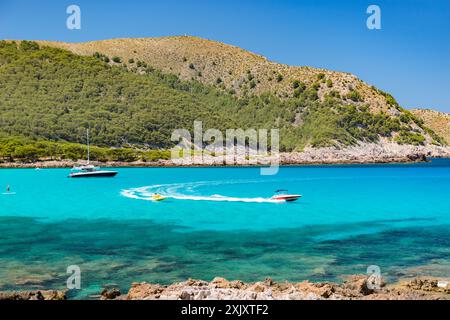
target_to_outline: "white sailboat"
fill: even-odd
[[[69,173],[69,177],[74,178],[80,178],[101,177],[112,177],[116,176],[118,172],[117,171],[103,170],[90,164],[90,152],[89,133],[89,129],[87,129],[87,164],[82,166],[76,166],[71,169],[75,172]]]

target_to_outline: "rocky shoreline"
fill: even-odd
[[[389,163],[404,163],[425,162],[429,158],[450,158],[450,147],[435,146],[433,145],[423,146],[401,145],[394,143],[384,142],[386,143],[361,143],[357,145],[345,148],[330,147],[328,148],[307,148],[302,152],[280,153],[279,156],[254,156],[250,158],[242,156],[235,159],[232,163],[225,161],[223,157],[207,155],[200,156],[198,155],[188,158],[182,158],[170,160],[159,160],[151,162],[135,161],[137,162],[123,162],[119,161],[111,162],[99,162],[91,161],[91,164],[106,167],[195,167],[218,166],[263,166],[280,164],[281,165],[313,165],[336,164],[366,164]],[[0,168],[70,168],[79,163],[83,163],[83,161],[60,160],[44,160],[36,162],[0,162]]]
[[[428,277],[420,277],[404,280],[397,283],[388,285],[381,279],[378,287],[374,287],[374,279],[364,275],[354,275],[349,277],[341,284],[329,282],[314,283],[307,281],[296,283],[285,282],[277,283],[270,279],[254,283],[245,283],[238,280],[231,281],[217,277],[210,282],[190,279],[184,282],[164,286],[159,284],[144,283],[133,283],[127,294],[123,295],[115,288],[105,289],[97,296],[92,298],[103,300],[450,300],[450,281],[446,279],[439,279]],[[0,292],[0,300],[64,300],[68,298],[65,291],[48,291]]]
[[[328,282],[314,283],[307,281],[296,283],[283,282],[277,283],[270,279],[260,282],[246,284],[238,280],[232,282],[222,278],[216,278],[210,282],[198,280],[189,280],[185,282],[173,284],[168,287],[145,283],[134,283],[128,293],[123,299],[132,300],[240,300],[371,300],[433,300],[450,299],[450,285],[448,281],[426,278],[418,278],[388,286],[382,280],[379,287],[374,289],[372,279],[366,276],[355,275],[350,277],[341,284]],[[104,294],[103,298],[108,298]]]

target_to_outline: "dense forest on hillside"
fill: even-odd
[[[439,137],[427,128],[410,113],[398,106],[399,116],[393,116],[382,113],[374,114],[362,103],[347,103],[348,99],[358,101],[358,94],[342,99],[338,93],[330,93],[323,102],[318,100],[317,89],[328,81],[322,77],[309,87],[298,81],[293,82],[296,94],[293,98],[282,100],[269,94],[241,97],[192,81],[182,81],[173,75],[164,74],[143,63],[132,61],[137,67],[130,68],[118,57],[107,57],[97,53],[91,57],[76,55],[61,49],[42,47],[33,42],[23,41],[19,43],[0,41],[0,157],[9,160],[39,158],[50,156],[71,159],[84,158],[84,148],[78,144],[85,144],[85,128],[91,127],[92,144],[100,147],[93,152],[93,157],[104,160],[166,157],[166,153],[146,154],[139,150],[155,150],[168,149],[175,144],[169,140],[174,129],[181,128],[192,129],[194,120],[202,120],[204,129],[215,128],[224,132],[226,128],[279,128],[281,132],[281,151],[300,150],[307,145],[317,147],[354,144],[359,141],[378,141],[380,136],[391,137],[400,143],[423,144],[426,138],[414,126],[421,127],[434,138],[434,144],[442,143]],[[121,152],[127,156],[117,156]]]

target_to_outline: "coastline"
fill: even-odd
[[[269,166],[271,162],[243,163],[237,163],[231,164],[214,162],[198,163],[190,163],[186,162],[182,163],[173,162],[169,160],[159,160],[157,161],[149,162],[137,161],[133,162],[113,161],[102,162],[98,161],[90,161],[91,165],[112,168],[125,168],[129,167],[136,168],[159,168],[161,167],[174,168],[216,167],[260,167]],[[427,157],[410,158],[406,157],[404,158],[391,158],[375,159],[372,161],[350,160],[343,160],[337,159],[333,161],[327,160],[301,161],[280,161],[280,167],[294,166],[334,165],[371,164],[401,164],[430,162]],[[33,162],[0,162],[0,169],[64,169],[71,168],[84,162],[83,160],[77,161],[55,160],[42,160]],[[442,157],[431,157],[434,158],[447,158],[447,156]]]
[[[245,283],[239,280],[229,281],[223,278],[217,277],[210,282],[190,279],[184,282],[163,286],[157,284],[141,283],[133,283],[127,295],[121,298],[127,300],[450,300],[450,284],[448,279],[439,279],[427,277],[421,277],[405,280],[389,285],[381,278],[377,280],[366,275],[351,275],[345,277],[343,283],[325,282],[311,282],[307,280],[302,282],[282,282],[278,283],[269,278],[259,282],[251,283]],[[104,289],[101,299],[113,298],[110,293],[115,292],[116,298],[120,298],[114,289],[110,291]]]
[[[223,278],[217,277],[210,282],[201,280],[188,279],[187,281],[168,285],[153,284],[145,282],[132,284],[128,292],[122,295],[119,289],[111,287],[103,289],[98,295],[90,296],[90,299],[99,300],[450,300],[450,283],[448,279],[425,277],[420,277],[405,279],[389,285],[382,279],[371,278],[366,275],[352,275],[346,277],[343,283],[325,282],[282,282],[278,283],[269,278],[259,282],[251,283],[245,283],[239,280],[229,281]],[[64,300],[69,299],[67,290],[37,290],[35,291],[16,291],[0,292],[0,300]]]
[[[450,158],[450,147],[434,146],[423,146],[401,145],[393,143],[361,143],[357,145],[345,148],[332,147],[324,148],[308,148],[301,152],[281,153],[277,156],[255,156],[251,158],[246,157],[241,154],[230,161],[226,161],[224,157],[207,155],[173,159],[162,159],[150,162],[138,161],[131,162],[117,161],[109,161],[105,162],[91,161],[92,165],[106,167],[252,167],[265,166],[320,165],[370,164],[383,164],[406,163],[427,162],[429,158]],[[86,161],[82,160],[75,161],[71,160],[56,160],[42,159],[34,162],[0,162],[0,168],[70,168]]]
[[[91,165],[109,168],[189,168],[222,167],[261,167],[268,166],[267,163],[259,163],[253,164],[241,163],[229,164],[223,163],[185,164],[173,163],[169,161],[161,160],[162,161],[146,162],[137,161],[135,162],[109,161],[108,162],[90,161]],[[382,164],[408,164],[430,162],[428,158],[411,159],[407,158],[397,158],[395,159],[383,159],[371,161],[346,161],[342,160],[330,161],[322,161],[320,160],[308,162],[297,162],[293,161],[285,162],[280,162],[279,167],[298,166],[334,165],[359,165]],[[82,160],[79,161],[47,160],[31,162],[0,162],[0,169],[69,169],[82,163]]]

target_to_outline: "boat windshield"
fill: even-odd
[[[87,166],[81,166],[72,168],[72,170],[77,171],[91,172],[94,171],[98,170],[98,168],[94,166],[90,165],[85,165]]]

